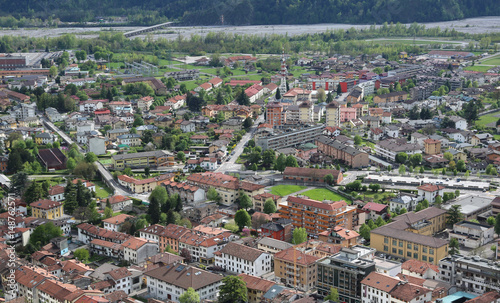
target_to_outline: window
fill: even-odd
[[[392,244],[393,246],[397,246],[397,240],[392,240]]]
[[[384,241],[384,243],[387,244],[389,243],[388,237],[387,239],[385,236]]]
[[[429,257],[429,262],[432,263],[434,262],[434,258],[433,257]]]
[[[403,250],[401,249],[399,249],[398,252],[399,255],[403,255]]]
[[[432,255],[434,254],[434,249],[429,249],[429,254],[433,254]]]
[[[413,245],[408,243],[407,245],[407,249],[410,249],[411,251],[412,246]]]
[[[395,254],[397,253],[397,249],[396,248],[392,248],[392,253]]]
[[[384,245],[384,251],[388,251],[388,246]]]
[[[399,247],[403,247],[403,242],[401,241],[399,241]]]
[[[414,250],[417,251],[418,251],[418,245],[414,245]]]
[[[418,259],[418,253],[414,253],[413,256],[414,259]]]
[[[412,254],[411,252],[407,252],[407,257],[410,258],[411,258]]]
[[[422,258],[423,261],[427,261],[427,256],[425,255],[423,255]]]
[[[422,251],[423,249],[423,253],[427,253],[427,247],[423,247]]]

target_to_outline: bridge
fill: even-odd
[[[124,33],[124,36],[128,38],[149,32],[150,32],[169,26],[175,22],[168,22],[164,23],[139,29],[131,31]]]

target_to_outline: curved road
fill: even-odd
[[[94,162],[97,167],[101,175],[107,184],[113,188],[114,194],[119,195],[133,195],[133,193],[128,190],[124,188],[116,182],[110,172],[98,161]],[[87,153],[67,135],[51,122],[44,117],[42,117],[42,120],[45,125],[52,130],[58,133],[59,136],[70,145],[74,143],[78,146],[79,151],[83,154]]]

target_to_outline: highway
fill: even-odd
[[[133,195],[133,193],[123,187],[116,182],[110,172],[98,161],[93,163],[97,166],[98,170],[106,184],[111,185],[115,195]],[[65,141],[70,145],[74,143],[77,145],[79,151],[83,154],[87,153],[67,135],[51,122],[44,117],[41,117],[43,123],[50,129],[54,131]]]

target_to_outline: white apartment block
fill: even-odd
[[[230,272],[238,274],[243,273],[254,276],[260,277],[263,275],[272,271],[271,264],[272,259],[271,254],[240,244],[230,242],[220,251],[215,256],[215,265],[223,268]]]

